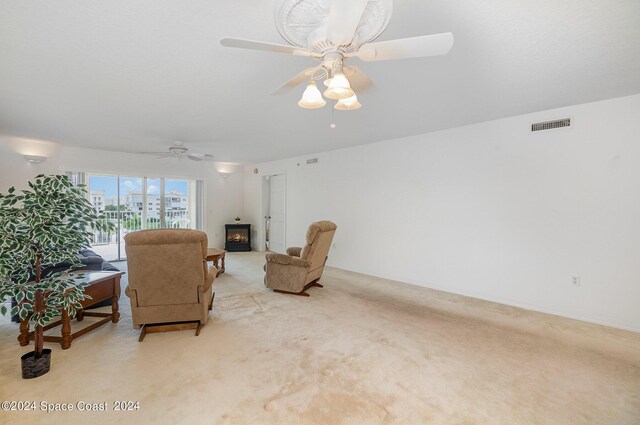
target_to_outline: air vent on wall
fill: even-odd
[[[550,121],[535,123],[531,124],[531,131],[534,132],[544,130],[554,129],[564,127],[570,126],[570,118],[561,119]]]
[[[307,165],[314,164],[318,163],[318,158],[313,158],[311,159],[307,159],[306,163]]]

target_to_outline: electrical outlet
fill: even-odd
[[[581,280],[580,276],[572,276],[571,283],[572,281],[572,286],[579,287],[581,286]]]

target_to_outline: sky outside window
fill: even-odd
[[[101,190],[105,190],[105,198],[117,198],[117,178],[114,176],[101,176],[91,175],[89,178],[91,191]],[[125,197],[130,192],[142,192],[143,178],[120,177],[120,196]],[[188,193],[188,180],[173,180],[166,180],[165,189],[167,193],[171,191],[176,191],[186,196]],[[149,179],[148,182],[147,194],[151,194],[160,195],[159,179]]]

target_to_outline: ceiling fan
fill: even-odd
[[[355,57],[367,62],[445,55],[452,49],[454,40],[452,32],[378,42],[372,42],[387,28],[392,14],[393,0],[285,0],[275,11],[276,26],[280,34],[289,45],[279,44],[226,37],[219,40],[223,46],[273,52],[313,58],[321,63],[302,71],[271,94],[283,94],[308,80],[308,84],[298,105],[307,109],[317,109],[327,104],[322,96],[337,101],[335,108],[341,110],[353,110],[361,107],[355,92],[362,93],[373,87],[373,83],[360,68],[354,65],[343,65],[348,60]],[[326,90],[321,94],[315,82],[324,79]]]
[[[189,152],[188,148],[184,146],[184,143],[180,141],[176,141],[170,146],[166,152],[141,152],[144,154],[153,155],[159,158],[179,158],[177,159],[187,158],[194,161],[210,161],[214,160],[214,155],[191,152]]]

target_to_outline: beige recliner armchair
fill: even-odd
[[[216,267],[209,268],[206,261],[208,241],[205,232],[187,229],[155,229],[134,232],[126,235],[125,240],[128,268],[128,285],[124,292],[130,298],[133,323],[134,328],[143,327],[139,341],[143,340],[146,333],[161,332],[172,330],[195,329],[198,336],[201,325],[207,322],[214,295],[212,284],[217,273]]]
[[[287,249],[287,255],[275,253],[266,254],[265,275],[265,286],[274,289],[275,292],[288,293],[305,296],[310,296],[305,291],[311,286],[323,287],[318,282],[322,275],[329,251],[337,226],[329,221],[321,221],[311,224],[306,235],[306,244],[304,248],[292,247]]]

